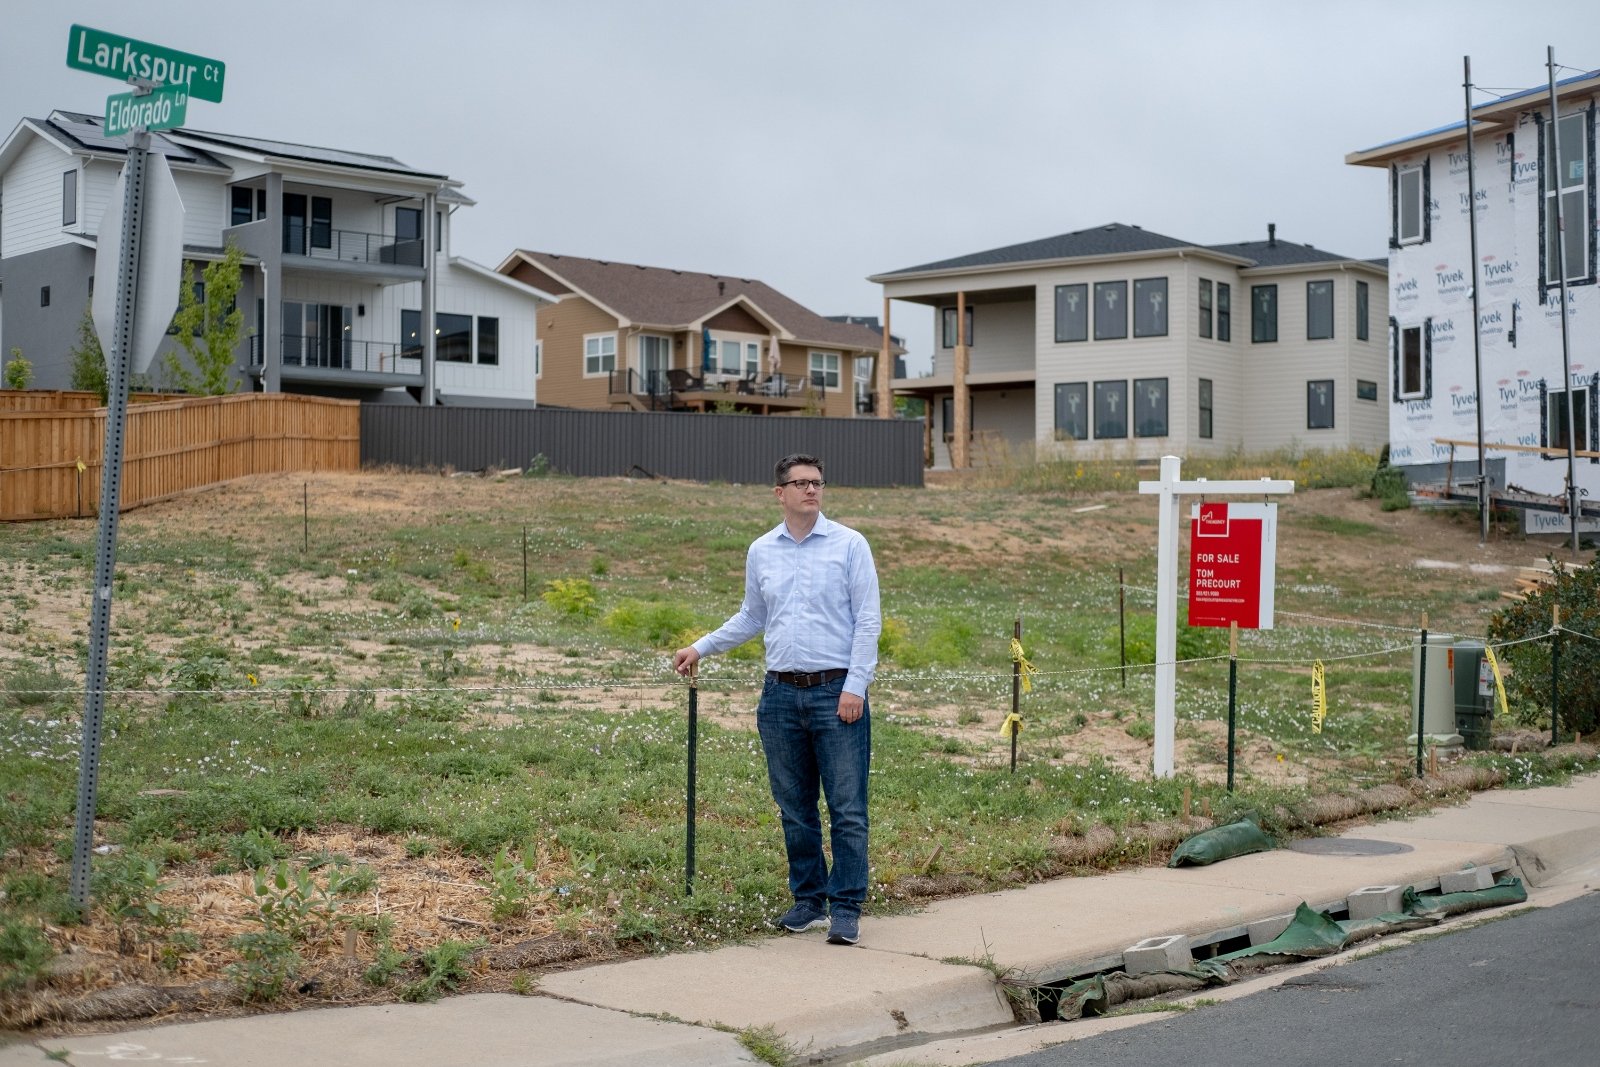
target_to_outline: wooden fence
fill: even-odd
[[[129,405],[121,500],[124,510],[204,486],[257,473],[309,470],[358,470],[360,465],[360,403],[290,394],[254,394],[158,400]],[[82,406],[85,394],[37,392],[37,396],[58,398],[56,407],[37,407],[28,392],[0,391],[0,520],[22,520],[91,515],[98,511],[106,408]]]

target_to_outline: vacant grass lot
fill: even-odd
[[[787,904],[781,842],[753,724],[760,646],[706,664],[700,691],[698,866],[693,896],[684,895],[686,688],[667,671],[668,651],[719,623],[739,603],[745,545],[779,518],[765,487],[537,478],[487,479],[375,473],[254,478],[128,514],[122,521],[114,611],[113,666],[101,771],[94,915],[76,924],[65,896],[76,783],[93,520],[0,526],[0,855],[0,1023],[50,1022],[22,990],[54,954],[80,947],[101,963],[52,980],[63,997],[135,981],[210,991],[206,1002],[427,997],[455,988],[531,988],[541,965],[750,938]],[[1156,504],[1134,492],[1135,472],[1056,467],[915,490],[827,489],[826,512],[867,534],[878,558],[887,626],[873,714],[874,909],[1161,856],[1185,807],[1221,820],[1251,809],[1276,833],[1304,829],[1310,799],[1404,780],[1414,757],[1406,743],[1411,641],[1424,611],[1433,630],[1480,636],[1519,565],[1538,563],[1548,547],[1502,534],[1480,549],[1474,516],[1383,510],[1348,487],[1304,491],[1282,502],[1275,629],[1241,635],[1238,791],[1226,792],[1227,635],[1210,629],[1181,632],[1176,779],[1150,779]],[[1034,675],[1014,775],[1000,724],[1011,707],[1011,629],[1019,613]],[[1474,755],[1515,782],[1543,781],[1573,769],[1570,758]],[[1310,677],[1314,660],[1327,666],[1329,713],[1322,733],[1312,731]],[[1251,470],[1310,482],[1364,479],[1291,460],[1288,469]],[[1118,568],[1125,574],[1127,673],[1119,670]]]

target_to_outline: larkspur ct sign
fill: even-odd
[[[153,83],[156,88],[171,87],[184,89],[196,99],[221,103],[226,66],[222,62],[75,24],[70,29],[67,63],[70,67],[126,81]]]

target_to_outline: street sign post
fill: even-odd
[[[191,95],[202,100],[221,103],[226,68],[222,62],[75,24],[70,28],[67,61],[69,67],[126,81],[153,82],[157,87],[170,86],[186,88]]]
[[[185,123],[189,95],[187,89],[169,87],[154,90],[148,93],[133,93],[113,95],[107,98],[103,131],[107,137],[122,136],[140,127],[150,131],[169,129],[181,126]]]

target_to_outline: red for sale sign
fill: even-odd
[[[1192,626],[1226,627],[1235,622],[1242,628],[1269,629],[1273,627],[1273,601],[1275,574],[1276,504],[1205,503],[1194,505],[1191,514],[1191,539],[1188,622]]]

